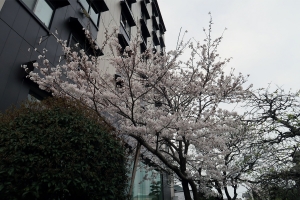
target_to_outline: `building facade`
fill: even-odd
[[[86,44],[83,28],[88,28],[97,44],[102,44],[104,40],[104,31],[113,27],[118,27],[119,31],[118,36],[119,42],[123,48],[130,44],[130,40],[136,35],[139,28],[142,40],[140,47],[142,53],[148,46],[159,52],[164,52],[165,44],[164,34],[166,30],[157,0],[0,0],[0,31],[1,35],[0,40],[0,112],[2,112],[12,105],[16,105],[25,100],[33,98],[40,99],[50,95],[44,91],[40,90],[36,84],[25,77],[27,75],[21,65],[26,65],[30,68],[34,62],[39,62],[38,57],[46,48],[47,52],[47,58],[51,65],[55,66],[60,62],[60,58],[63,54],[60,46],[57,42],[55,37],[49,33],[54,33],[57,37],[63,40],[67,40],[70,46],[79,43],[83,49]],[[170,185],[170,177],[164,173],[159,175],[156,179],[155,186],[153,182],[141,181],[146,172],[141,168],[136,178],[133,197],[135,199],[145,199],[170,200],[174,195]],[[99,67],[108,70],[113,74],[115,73],[114,69],[110,66],[108,62],[103,61]],[[96,52],[99,56],[107,54],[106,49],[102,51]]]
[[[130,43],[130,39],[137,34],[137,28],[140,29],[142,38],[141,51],[145,50],[148,47],[153,47],[156,51],[163,52],[165,47],[164,34],[166,30],[157,0],[115,0],[94,0],[92,1],[82,0],[0,0],[0,29],[1,33],[0,44],[0,111],[7,109],[10,105],[19,103],[27,98],[28,94],[40,98],[48,94],[40,91],[36,85],[26,79],[26,75],[24,71],[20,66],[25,64],[29,65],[37,61],[37,57],[44,48],[47,49],[47,58],[53,66],[57,65],[62,52],[55,38],[48,33],[58,32],[57,37],[63,40],[67,40],[69,45],[79,42],[84,44],[85,37],[82,28],[88,27],[98,44],[102,44],[104,40],[104,31],[115,26],[120,28],[118,36],[121,45],[124,47]],[[110,70],[114,74],[114,69],[109,66],[109,63],[103,62],[99,67]],[[99,51],[99,55],[107,53]],[[37,52],[33,50],[37,48]]]

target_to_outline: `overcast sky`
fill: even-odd
[[[188,30],[187,39],[193,37],[202,42],[204,38],[203,27],[207,29],[209,18],[208,12],[211,12],[213,19],[213,36],[217,37],[221,35],[225,27],[227,28],[224,35],[224,38],[219,49],[219,53],[221,57],[233,57],[232,61],[227,67],[229,70],[232,66],[238,72],[245,74],[250,74],[249,83],[253,83],[255,88],[267,87],[268,83],[272,82],[272,84],[282,86],[286,89],[300,89],[300,67],[299,63],[300,45],[300,0],[160,0],[158,1],[167,31],[165,35],[167,50],[175,48],[180,26],[184,30]]]

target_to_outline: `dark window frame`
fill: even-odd
[[[120,22],[121,25],[124,29],[129,39],[131,39],[131,27],[127,18],[125,14],[121,11]]]
[[[75,35],[71,33],[69,37],[68,46],[72,48],[74,47],[70,45],[72,45],[72,40],[76,41],[76,45],[78,42],[78,45],[79,43],[78,48],[84,49],[86,48],[82,47],[82,44],[81,44],[76,36],[73,36]]]
[[[90,0],[77,0],[80,5],[82,8],[82,9],[86,10],[86,11],[89,15],[89,18],[90,20],[97,29],[98,31],[99,27],[101,14],[101,12],[99,12],[93,4],[94,3]],[[97,22],[95,22],[91,16],[91,12],[90,14],[91,9],[98,15],[97,20]],[[86,2],[88,5],[88,9],[87,11],[85,7],[84,8],[84,3],[81,1],[86,1]]]
[[[31,89],[30,89],[27,95],[27,100],[31,102],[39,102],[43,100],[44,98],[40,95],[35,92]]]
[[[49,1],[48,0],[44,0],[49,6],[52,10],[51,18],[50,19],[48,27],[34,12],[34,9],[29,8],[26,3],[22,0],[19,0],[19,1],[23,6],[43,27],[49,32],[49,31],[51,27],[52,23],[55,13],[56,9],[53,4]],[[37,4],[37,2],[40,0],[35,0],[34,5],[35,8]]]
[[[74,51],[78,51],[78,52],[82,49],[84,50],[87,55],[96,56],[100,56],[104,55],[102,51],[100,49],[96,50],[93,50],[89,43],[86,39],[87,38],[79,37],[81,36],[75,33],[77,32],[71,32],[68,41],[68,47],[71,47],[71,50]],[[74,43],[77,44],[78,42],[78,47],[74,46],[70,46],[72,45],[72,40],[76,42]],[[97,45],[97,43],[94,44]]]

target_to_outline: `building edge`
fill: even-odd
[[[6,0],[0,0],[0,12],[2,8],[5,1]]]

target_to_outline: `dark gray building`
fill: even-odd
[[[64,40],[70,41],[68,42],[84,40],[84,33],[81,29],[89,24],[92,33],[96,38],[99,27],[100,13],[109,10],[104,1],[95,1],[92,8],[88,1],[66,0],[6,0],[0,12],[0,31],[1,35],[0,40],[0,111],[4,110],[13,104],[17,104],[21,101],[27,99],[28,93],[39,98],[48,94],[39,90],[37,86],[30,81],[26,79],[26,75],[21,66],[25,64],[29,65],[36,60],[38,56],[46,47],[48,60],[54,65],[58,64],[59,58],[62,54],[61,49],[55,38],[49,34],[58,32],[57,37]],[[91,20],[83,15],[79,10],[83,8],[88,9],[92,16]],[[43,43],[39,44],[41,38]],[[37,51],[33,50],[37,47]]]
[[[2,112],[12,105],[16,105],[29,98],[33,98],[41,99],[47,96],[51,95],[39,89],[37,85],[28,79],[24,70],[20,65],[26,65],[31,69],[34,62],[39,62],[38,57],[44,49],[47,49],[47,58],[52,66],[56,66],[60,61],[62,54],[61,48],[53,34],[59,39],[66,40],[70,46],[75,43],[79,43],[83,46],[87,45],[85,39],[84,33],[82,29],[88,27],[92,34],[99,44],[104,40],[103,33],[105,28],[109,28],[115,25],[119,27],[119,32],[118,36],[120,44],[124,47],[128,45],[133,35],[137,33],[136,27],[139,26],[142,36],[142,40],[140,48],[143,52],[147,47],[151,47],[157,51],[163,52],[165,47],[164,34],[166,30],[158,4],[157,0],[59,0],[0,0],[0,108],[0,112]],[[161,194],[158,199],[171,200],[173,195],[170,178],[166,173],[161,173],[158,179],[161,185]],[[146,195],[150,198],[151,185],[149,181],[148,186],[138,185],[140,181],[136,181],[135,192],[136,190],[136,199],[145,199]],[[108,63],[103,63],[103,67],[107,67],[114,75],[114,71]],[[101,52],[96,52],[100,55],[104,54]],[[141,187],[149,187],[146,189],[141,189]],[[142,170],[140,175],[144,173]]]

